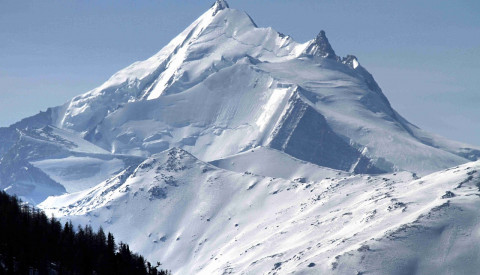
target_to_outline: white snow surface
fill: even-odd
[[[128,242],[134,250],[142,253],[151,261],[161,261],[176,274],[351,274],[362,272],[366,274],[406,274],[434,274],[472,274],[461,272],[476,270],[480,267],[476,258],[479,254],[478,230],[480,193],[480,161],[469,163],[417,179],[411,173],[403,172],[378,176],[360,175],[344,175],[319,181],[294,181],[223,170],[201,161],[181,149],[174,149],[153,156],[135,168],[128,169],[95,187],[81,192],[48,199],[39,206],[48,213],[81,224],[90,223],[95,227],[102,226],[116,235],[119,240]],[[467,215],[453,219],[452,215]]]
[[[241,173],[250,173],[258,175],[276,178],[281,178],[293,181],[301,182],[320,181],[326,178],[337,178],[351,176],[352,174],[341,171],[318,166],[308,162],[296,159],[283,152],[273,149],[265,147],[258,147],[248,151],[211,162],[215,166],[224,169]]]
[[[107,179],[125,168],[125,163],[121,160],[116,158],[110,159],[104,159],[84,156],[84,157],[69,156],[61,159],[49,159],[31,162],[32,165],[40,169],[48,175],[53,180],[62,184],[68,193],[80,191],[90,188]]]

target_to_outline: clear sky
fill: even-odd
[[[290,35],[300,43],[314,38],[321,29],[325,30],[332,45],[338,55],[354,54],[373,75],[396,110],[417,126],[452,139],[480,145],[480,0],[433,1],[363,0],[228,0],[230,6],[247,12],[260,27],[271,26],[278,31]],[[118,70],[136,61],[150,57],[206,10],[215,1],[211,0],[106,0],[99,1],[71,0],[53,0],[31,1],[0,0],[0,126],[5,126],[48,107],[62,104],[72,97],[98,86]]]

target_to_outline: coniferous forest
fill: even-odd
[[[96,232],[89,226],[74,228],[70,221],[63,225],[54,218],[49,218],[41,211],[24,204],[18,199],[9,195],[2,191],[0,195],[0,274],[88,274],[127,274],[132,275],[149,274],[166,275],[171,274],[165,270],[158,270],[159,264],[153,265],[147,261],[140,255],[131,252],[128,245],[123,243],[116,244],[114,237],[111,233],[106,234],[101,228]]]

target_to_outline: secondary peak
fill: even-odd
[[[307,47],[306,53],[311,55],[318,56],[325,58],[338,59],[336,55],[327,38],[324,30],[321,30],[317,36],[311,43],[308,48]]]
[[[319,52],[322,56],[323,57],[332,58],[336,57],[336,55],[327,38],[324,30],[321,30],[317,36],[315,40],[315,44],[319,46],[318,47]]]

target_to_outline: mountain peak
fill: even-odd
[[[215,0],[217,1],[213,4],[212,9],[214,10],[213,15],[217,14],[220,10],[223,10],[229,8],[229,7],[228,3],[224,0]]]
[[[320,30],[319,34],[317,36],[317,40],[318,38],[322,39],[327,39],[327,41],[328,44],[328,40],[326,36],[326,34],[324,30]]]
[[[338,58],[330,44],[324,30],[321,30],[317,36],[311,43],[306,50],[306,53],[310,55],[319,56],[325,58],[338,59]]]

